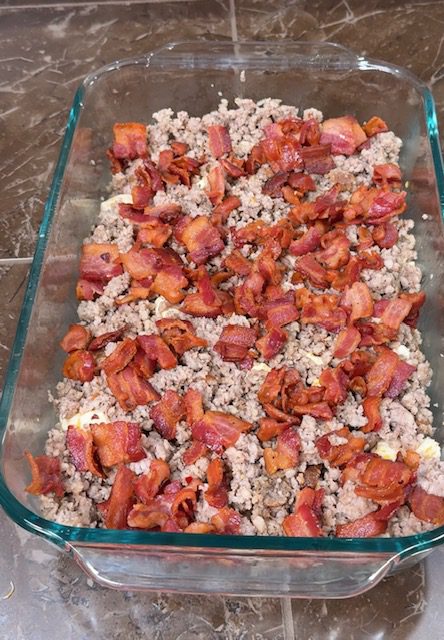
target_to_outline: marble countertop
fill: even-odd
[[[0,321],[0,375],[2,379],[12,342],[38,228],[72,97],[78,83],[87,73],[115,59],[142,54],[169,41],[189,38],[256,39],[279,38],[331,41],[345,45],[356,52],[407,67],[431,86],[437,103],[441,131],[444,131],[444,1],[404,1],[398,0],[267,0],[179,0],[172,2],[133,0],[66,1],[3,0],[0,7],[0,296],[4,303]],[[71,559],[44,541],[21,530],[0,513],[0,537],[3,546],[0,561],[0,621],[4,636],[20,640],[122,639],[129,640],[251,640],[317,640],[379,638],[419,640],[442,637],[444,582],[444,550],[436,550],[423,563],[387,579],[368,593],[345,601],[314,601],[166,595],[114,592],[93,584]]]

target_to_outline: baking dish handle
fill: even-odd
[[[159,548],[136,545],[125,549],[112,545],[105,547],[80,544],[71,544],[69,549],[82,569],[99,584],[116,589],[130,590],[198,593],[203,594],[216,593],[242,596],[259,596],[313,598],[343,598],[357,595],[370,589],[397,567],[399,557],[388,554],[324,554],[317,552],[298,552],[282,555],[266,555],[255,552],[236,554],[229,550],[214,550],[210,553],[201,549]]]

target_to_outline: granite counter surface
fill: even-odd
[[[4,0],[0,4],[0,296],[4,306],[0,315],[0,375],[2,379],[11,346],[33,249],[72,96],[80,80],[92,70],[115,59],[142,54],[169,41],[189,38],[256,39],[279,38],[331,41],[344,44],[356,52],[408,67],[432,88],[437,104],[441,128],[444,132],[444,1],[403,2],[399,0],[268,0],[178,0],[174,2],[131,0],[66,1]],[[342,601],[313,601],[192,596],[114,592],[93,584],[67,555],[15,526],[4,514],[0,514],[0,625],[3,637],[20,640],[122,639],[129,640],[277,640],[390,639],[429,640],[443,637],[444,551],[438,549],[421,564],[387,579],[365,595]]]

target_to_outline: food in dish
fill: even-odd
[[[359,537],[412,534],[444,523],[444,478],[426,390],[432,372],[424,357],[416,321],[424,301],[411,221],[405,216],[406,196],[398,163],[401,142],[378,116],[360,124],[353,115],[326,118],[314,108],[303,112],[272,99],[256,102],[238,99],[234,109],[222,100],[218,110],[199,118],[165,109],[153,115],[153,124],[117,123],[109,155],[113,173],[112,196],[102,203],[95,228],[82,247],[77,288],[79,322],[71,326],[60,344],[67,354],[54,402],[61,422],[49,432],[44,456],[28,457],[34,477],[27,491],[40,495],[42,513],[48,518],[68,525],[207,533]]]

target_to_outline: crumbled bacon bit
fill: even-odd
[[[76,350],[71,352],[65,360],[63,367],[63,375],[67,378],[82,382],[89,382],[93,380],[95,368],[95,360],[93,355],[89,351],[81,350]]]
[[[186,411],[185,406],[181,397],[178,393],[172,390],[167,390],[160,401],[151,407],[149,414],[153,422],[156,429],[161,435],[165,439],[171,440],[175,438],[177,422],[181,420],[185,415]]]
[[[172,348],[177,355],[180,356],[187,351],[194,348],[202,347],[206,347],[208,343],[205,339],[200,338],[196,336],[194,328],[191,322],[178,319],[170,319],[165,318],[155,322],[160,332],[162,338],[168,346]]]
[[[91,243],[82,245],[82,250],[79,269],[80,273],[80,279],[93,283],[99,282],[106,283],[113,278],[124,273],[120,261],[119,251],[117,245],[113,244],[109,244]]]
[[[127,123],[117,123],[113,125],[114,141],[112,151],[114,157],[118,159],[133,160],[137,158],[142,158],[146,157],[148,152],[147,145],[147,128],[144,124],[133,122]]]
[[[176,239],[185,245],[188,251],[188,259],[194,262],[198,265],[205,263],[208,259],[221,253],[224,248],[224,244],[217,228],[213,226],[207,216],[197,216],[193,218],[186,216],[179,221],[175,228],[174,234]]]
[[[123,341],[118,343],[113,352],[102,361],[100,366],[107,376],[120,371],[127,366],[136,354],[137,350],[137,345],[134,339],[126,338]]]
[[[235,362],[239,363],[245,360],[249,354],[249,349],[254,346],[257,335],[255,329],[236,324],[229,324],[224,327],[218,340],[214,346],[214,350],[219,354],[224,361],[229,362]]]
[[[102,504],[102,509],[105,514],[104,520],[105,526],[109,529],[126,529],[128,516],[134,503],[134,499],[133,483],[136,477],[134,473],[124,465],[120,465],[113,483],[109,500]]]
[[[241,433],[249,431],[251,427],[251,423],[245,421],[231,414],[225,413],[218,411],[206,411],[202,418],[192,423],[191,427],[193,439],[203,442],[208,448],[218,454],[222,453],[224,449],[234,445],[237,441]]]
[[[216,159],[227,153],[230,153],[232,149],[230,136],[226,127],[221,125],[210,125],[208,127],[209,145],[211,153]]]
[[[295,468],[299,459],[299,455],[301,446],[300,438],[296,430],[290,427],[285,429],[278,435],[275,449],[269,448],[264,448],[264,460],[266,471],[270,476],[280,470]]]
[[[288,333],[284,330],[278,327],[272,327],[267,333],[256,341],[256,347],[263,357],[268,360],[274,357],[282,349],[288,338]]]
[[[204,495],[206,502],[211,506],[218,509],[225,507],[228,503],[228,494],[224,477],[223,461],[219,458],[214,458],[209,464],[207,470],[207,474],[208,488]]]
[[[328,119],[322,122],[321,127],[320,145],[331,144],[331,152],[334,156],[339,154],[349,156],[353,154],[357,148],[367,140],[366,134],[357,121],[355,117],[351,116],[343,116],[341,117]]]
[[[105,347],[108,343],[113,342],[117,342],[122,336],[125,328],[123,327],[115,331],[107,332],[99,335],[92,339],[88,347],[88,351],[96,351],[101,349]]]
[[[184,464],[189,465],[193,464],[199,459],[206,456],[208,452],[208,449],[204,443],[197,441],[193,441],[189,448],[183,453],[182,458]]]
[[[408,499],[410,507],[415,516],[422,521],[429,522],[437,526],[440,526],[444,524],[444,498],[439,496],[433,495],[428,493],[418,486],[416,486],[413,490]]]
[[[45,495],[49,493],[53,493],[58,497],[63,496],[65,492],[61,478],[60,462],[58,458],[43,455],[34,457],[28,450],[24,452],[30,467],[32,476],[32,481],[25,489],[26,492],[34,495]]]
[[[166,343],[161,337],[154,334],[148,335],[139,335],[136,340],[139,345],[145,352],[151,360],[155,361],[161,369],[173,369],[177,364],[177,359]]]
[[[91,431],[78,426],[70,425],[69,424],[66,437],[66,445],[71,457],[71,459],[77,471],[87,471],[99,477],[103,477],[104,475],[95,459],[95,452],[93,446],[93,439]]]
[[[211,523],[215,528],[218,533],[222,534],[235,535],[240,533],[241,516],[238,512],[231,508],[227,507],[222,507],[211,519]]]
[[[130,364],[121,371],[107,377],[107,383],[111,391],[124,411],[131,412],[139,405],[145,405],[153,401],[159,400],[160,396],[150,383],[143,379]]]
[[[134,483],[134,491],[138,500],[147,505],[159,492],[162,486],[170,477],[170,469],[168,463],[160,459],[156,459],[151,462],[148,471],[137,478]]]
[[[377,116],[373,116],[372,118],[365,123],[362,127],[367,136],[371,137],[379,133],[388,131],[388,126],[381,118]]]
[[[85,327],[79,324],[71,324],[68,331],[65,335],[60,343],[61,348],[68,353],[78,350],[86,350],[91,339],[91,334]]]

